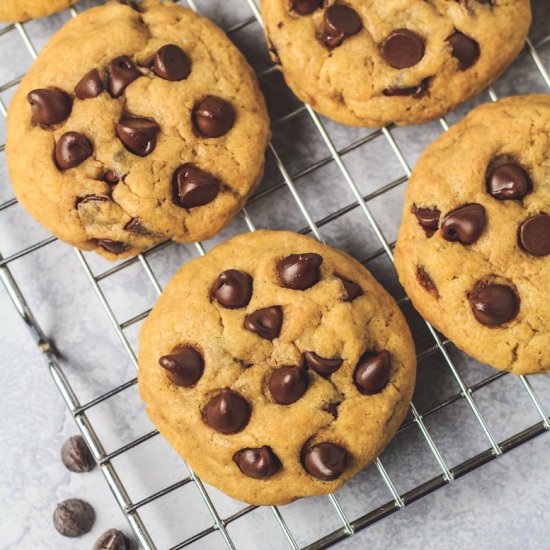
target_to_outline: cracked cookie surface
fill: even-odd
[[[1,0],[0,5],[0,21],[11,22],[16,22],[23,21],[34,18],[44,17],[63,10],[77,2],[79,0]]]
[[[356,126],[379,127],[392,122],[399,124],[414,124],[441,116],[462,102],[474,96],[493,81],[511,62],[523,47],[531,20],[529,0],[299,0],[261,0],[262,16],[272,56],[282,72],[288,85],[298,97],[320,113],[340,123]]]
[[[235,237],[187,264],[173,277],[141,329],[139,345],[139,388],[148,413],[158,429],[201,478],[235,498],[253,504],[285,504],[298,498],[332,492],[374,459],[388,443],[405,416],[412,395],[415,378],[415,351],[410,332],[399,307],[363,266],[342,252],[301,235],[288,232],[260,231]]]
[[[431,144],[416,165],[409,182],[396,249],[395,259],[401,281],[416,308],[424,317],[458,346],[473,357],[498,369],[520,374],[550,372],[550,167],[550,95],[533,95],[513,97],[480,106]]]
[[[270,128],[265,104],[254,74],[238,50],[215,24],[178,5],[151,0],[140,5],[139,11],[117,2],[88,10],[69,22],[49,41],[21,83],[11,103],[8,115],[7,159],[11,177],[18,201],[41,223],[62,240],[85,250],[94,250],[109,259],[131,256],[154,244],[170,239],[180,242],[191,242],[209,238],[221,230],[244,204],[262,176]]]

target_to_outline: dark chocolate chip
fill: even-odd
[[[63,122],[70,116],[72,109],[72,98],[65,92],[55,88],[50,89],[37,89],[32,91],[27,95],[27,99],[31,107],[33,124],[34,123],[46,128]]]
[[[431,294],[433,294],[437,298],[439,298],[438,290],[434,282],[430,276],[422,265],[418,265],[416,271],[416,276],[417,280],[421,287]]]
[[[309,15],[322,6],[324,0],[292,0],[292,8],[300,15]]]
[[[295,366],[283,366],[275,370],[269,380],[269,386],[270,392],[275,402],[279,404],[288,405],[297,401],[307,390],[309,380],[306,371],[299,367]]]
[[[360,393],[364,395],[370,395],[379,393],[385,388],[390,378],[391,368],[391,358],[390,354],[387,350],[383,350],[377,353],[367,352],[361,358],[356,368],[354,375],[355,384]]]
[[[381,47],[384,58],[391,66],[398,69],[402,69],[414,66],[423,58],[425,50],[424,41],[419,35],[407,29],[399,29],[392,32],[383,42]]]
[[[129,247],[128,245],[122,242],[109,239],[98,239],[97,241],[100,246],[109,252],[116,254],[120,254],[126,251]]]
[[[280,460],[269,446],[264,446],[259,448],[246,448],[238,451],[233,455],[233,460],[237,465],[241,472],[249,477],[256,479],[265,479],[271,477],[280,470],[281,466]]]
[[[313,286],[319,281],[321,276],[320,269],[323,259],[319,254],[313,253],[306,253],[302,254],[292,254],[280,260],[276,266],[276,270],[279,282],[281,286],[295,290],[305,290]]]
[[[77,198],[76,202],[76,206],[77,206],[81,204],[85,204],[91,202],[108,202],[111,200],[109,196],[103,195],[85,195],[87,196]]]
[[[117,173],[113,170],[110,169],[105,171],[102,178],[107,184],[112,185],[116,185],[120,180],[120,178]]]
[[[514,290],[508,286],[500,284],[492,284],[478,283],[469,296],[471,307],[476,319],[481,323],[488,326],[496,326],[504,324],[514,319],[519,310],[519,298]]]
[[[463,71],[474,65],[477,61],[480,55],[480,49],[479,45],[476,41],[462,33],[457,31],[446,39],[451,46],[452,50],[452,54],[458,61],[460,70]]]
[[[281,306],[270,306],[272,307],[263,308],[247,315],[244,321],[244,328],[267,340],[272,340],[279,337],[283,320],[283,314]]]
[[[73,472],[78,473],[90,472],[95,468],[96,464],[92,454],[82,436],[73,436],[66,440],[61,449],[61,458],[63,463],[67,469]]]
[[[136,66],[132,59],[127,56],[119,56],[111,61],[107,67],[108,85],[108,89],[112,97],[117,98],[123,94],[128,85],[138,78],[142,76],[142,74]]]
[[[526,252],[536,256],[545,256],[550,254],[550,215],[541,213],[530,217],[521,224],[518,237],[520,245]]]
[[[84,100],[94,98],[101,94],[104,89],[104,86],[98,70],[97,69],[93,69],[84,76],[75,88],[75,94],[77,98]]]
[[[118,122],[116,126],[116,131],[117,135],[124,145],[130,152],[143,157],[152,153],[156,146],[157,135],[160,130],[159,126],[152,118],[132,117],[125,117]]]
[[[347,6],[339,4],[334,4],[325,9],[324,20],[324,32],[323,39],[325,44],[329,47],[333,48],[339,46],[345,38],[357,34],[362,28],[362,20],[355,10]]]
[[[431,237],[437,230],[439,226],[439,221],[441,213],[440,210],[434,207],[432,208],[417,207],[416,205],[413,205],[412,210],[413,213],[416,217],[420,225],[423,229],[427,237]]]
[[[219,97],[213,96],[208,96],[195,107],[193,113],[193,118],[195,126],[199,133],[203,136],[211,138],[215,138],[223,136],[233,127],[236,115],[233,106],[227,101]]]
[[[303,465],[307,472],[314,477],[323,481],[333,481],[342,475],[346,468],[348,460],[348,453],[343,447],[337,444],[329,442],[323,442],[312,446],[305,451],[303,457]]]
[[[489,170],[486,183],[488,193],[495,198],[499,200],[521,199],[531,190],[532,186],[529,177],[523,168],[517,164],[512,162],[499,164]]]
[[[108,530],[101,535],[94,545],[92,550],[131,550],[132,544],[121,531],[113,528]]]
[[[475,243],[482,233],[486,223],[485,209],[482,205],[475,203],[471,203],[462,206],[448,213],[441,223],[441,230],[444,238],[448,241],[454,242],[457,241],[465,245],[469,245]]]
[[[167,44],[159,49],[157,52],[146,61],[146,65],[150,67],[154,74],[168,81],[180,81],[185,79],[189,76],[191,69],[191,62],[188,56],[179,46],[172,44]]]
[[[55,160],[59,169],[64,170],[73,168],[79,165],[92,155],[93,147],[87,138],[82,134],[75,132],[67,132],[60,137],[55,148]]]
[[[216,299],[221,306],[227,308],[232,309],[245,307],[249,303],[252,296],[253,288],[252,289],[253,282],[252,277],[247,273],[233,269],[221,272],[211,289],[211,300]]]
[[[346,292],[346,298],[343,300],[347,302],[352,302],[356,298],[363,295],[363,291],[361,287],[356,283],[338,274],[334,275],[341,280]]]
[[[212,175],[190,164],[184,164],[175,171],[173,177],[173,202],[178,206],[188,209],[205,205],[213,201],[217,196],[220,190],[220,182]]]
[[[415,86],[400,88],[389,88],[383,90],[383,95],[390,97],[399,96],[409,96],[415,99],[419,99],[423,97],[427,94],[430,82],[433,78],[429,77],[422,80],[421,83]]]
[[[177,347],[168,355],[160,357],[159,361],[159,365],[167,371],[168,378],[171,382],[180,387],[190,387],[196,384],[201,377],[204,371],[204,360],[201,354],[195,349],[189,346],[182,345]]]
[[[95,513],[91,505],[86,502],[79,499],[68,499],[58,504],[53,515],[53,521],[55,529],[62,535],[68,537],[79,537],[89,532],[94,524],[95,518]]]
[[[225,434],[233,434],[239,432],[247,425],[250,418],[251,408],[247,400],[240,394],[230,389],[226,389],[209,400],[204,410],[204,420],[210,427],[219,432]]]
[[[338,370],[343,363],[343,359],[339,358],[324,358],[311,351],[306,351],[304,354],[304,358],[307,366],[323,377],[328,377]]]
[[[150,235],[150,232],[143,226],[142,221],[138,218],[133,218],[124,226],[124,230],[140,236],[145,236]]]

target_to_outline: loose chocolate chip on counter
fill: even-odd
[[[122,532],[116,529],[109,529],[101,535],[94,545],[92,550],[131,550],[132,544]]]
[[[253,291],[252,287],[253,283],[252,277],[247,273],[233,269],[222,272],[212,286],[210,295],[212,300],[216,299],[222,307],[232,309],[245,307],[250,301]]]
[[[452,50],[452,54],[458,61],[460,70],[463,71],[474,65],[477,61],[480,55],[480,49],[479,45],[476,41],[460,32],[457,31],[446,39],[451,46]]]
[[[423,229],[427,237],[431,237],[437,230],[439,226],[439,221],[441,213],[439,209],[435,208],[430,208],[418,207],[415,205],[412,206],[412,212],[416,217],[420,225]]]
[[[308,376],[305,370],[297,366],[283,366],[275,370],[269,380],[269,387],[271,395],[276,403],[284,405],[288,405],[297,401],[306,392],[308,385]]]
[[[244,321],[244,328],[267,340],[272,340],[279,337],[283,320],[283,314],[281,306],[270,306],[272,307],[263,308],[247,315]]]
[[[188,209],[205,205],[213,201],[217,196],[220,190],[220,182],[212,175],[190,164],[184,164],[175,171],[173,177],[173,202],[178,206]]]
[[[457,241],[465,245],[470,245],[477,241],[483,231],[486,221],[485,209],[482,205],[475,203],[471,203],[462,206],[449,212],[443,220],[441,226],[443,237],[448,241],[454,242]]]
[[[521,224],[518,237],[520,245],[526,252],[536,256],[545,256],[550,254],[550,215],[541,213],[530,217]]]
[[[323,259],[319,254],[313,253],[305,253],[303,254],[293,254],[284,258],[277,263],[276,268],[278,279],[281,286],[295,290],[305,290],[316,284],[320,279],[320,269]]]
[[[68,537],[79,537],[89,532],[94,524],[95,518],[95,513],[91,505],[86,502],[79,499],[68,499],[58,504],[53,515],[53,521],[55,529],[62,535]]]
[[[226,389],[209,400],[204,410],[203,416],[204,420],[210,427],[219,432],[225,434],[233,434],[239,432],[247,425],[250,418],[251,408],[247,400],[240,394],[230,389]]]
[[[117,184],[120,180],[120,178],[117,173],[113,170],[110,169],[105,171],[102,177],[103,181],[112,186]]]
[[[142,157],[150,154],[155,149],[156,145],[157,135],[160,130],[159,126],[152,118],[132,117],[124,117],[116,124],[116,131],[117,135],[127,149],[131,152]]]
[[[377,353],[367,353],[362,356],[356,368],[354,375],[354,381],[359,392],[364,395],[372,395],[381,392],[386,386],[390,378],[391,366],[391,358],[390,354],[387,350],[383,350]]]
[[[303,465],[307,472],[314,477],[324,481],[333,481],[342,475],[346,468],[348,460],[348,453],[344,448],[337,444],[329,442],[323,442],[312,446],[305,451],[303,455]]]
[[[72,109],[72,98],[65,92],[55,88],[50,89],[37,89],[32,91],[27,95],[27,99],[31,107],[33,124],[34,123],[46,128],[63,122],[70,116]]]
[[[145,236],[150,235],[150,233],[143,225],[142,221],[138,218],[133,218],[124,226],[124,230],[125,230],[136,235]]]
[[[438,290],[434,282],[430,276],[422,265],[418,265],[416,271],[416,277],[419,284],[423,288],[428,292],[433,295],[437,298],[439,298]]]
[[[516,163],[508,162],[507,163],[499,164],[489,170],[486,182],[488,194],[499,200],[521,199],[533,188],[529,177],[523,168]]]
[[[475,289],[468,295],[472,310],[477,320],[481,323],[488,326],[496,326],[504,324],[514,319],[519,310],[520,301],[515,291],[508,286],[500,284],[492,284],[478,283]]]
[[[424,41],[418,34],[406,29],[399,29],[392,32],[382,43],[382,53],[386,61],[393,67],[398,69],[402,69],[414,66],[423,58],[425,50]]]
[[[400,88],[388,88],[383,90],[383,95],[388,97],[403,96],[409,96],[415,99],[419,99],[423,97],[427,94],[430,82],[433,78],[429,77],[422,80],[421,83],[415,86]]]
[[[91,472],[95,467],[96,463],[90,450],[89,449],[82,436],[73,436],[66,440],[61,449],[61,459],[66,468],[71,471],[77,473]]]
[[[171,382],[180,387],[190,387],[196,384],[201,377],[204,371],[204,360],[201,354],[195,349],[189,346],[182,345],[177,347],[168,355],[160,357],[159,361],[159,365],[167,371],[168,378]]]
[[[142,76],[142,74],[136,66],[132,59],[127,56],[119,56],[111,61],[107,67],[107,73],[108,89],[112,97],[117,98],[123,94],[128,85],[138,78]]]
[[[75,132],[67,132],[60,137],[55,148],[55,160],[59,169],[64,170],[76,167],[90,157],[93,151],[93,147],[87,138],[82,134]]]
[[[196,128],[202,136],[213,138],[224,136],[234,125],[236,115],[233,106],[227,101],[219,97],[213,96],[209,96],[204,99],[194,108],[193,115],[193,120]]]
[[[339,358],[325,358],[320,356],[314,352],[310,351],[306,351],[304,354],[304,359],[308,367],[315,371],[318,374],[324,377],[328,377],[338,370],[343,363],[343,359]]]
[[[308,15],[312,13],[317,9],[321,7],[323,3],[323,0],[292,0],[292,8],[300,15]]]
[[[347,6],[339,4],[334,4],[325,9],[324,20],[324,34],[323,39],[326,46],[333,48],[339,46],[345,38],[355,35],[361,30],[363,25],[360,17],[355,10]]]
[[[346,298],[343,300],[347,302],[352,302],[356,298],[364,294],[362,288],[356,283],[338,274],[334,275],[341,280],[346,292]]]
[[[159,49],[156,53],[149,58],[145,63],[157,76],[169,81],[180,81],[185,79],[189,76],[191,69],[191,62],[188,56],[179,46],[172,44],[167,44]]]
[[[237,465],[241,472],[249,477],[256,479],[265,479],[270,477],[277,473],[281,467],[281,462],[269,446],[263,446],[259,448],[246,448],[238,451],[233,455],[233,460]]]
[[[97,69],[93,69],[84,76],[75,88],[75,94],[77,98],[84,100],[94,98],[101,94],[104,89],[103,82]]]
[[[98,239],[97,241],[99,245],[109,252],[116,254],[120,254],[126,251],[130,247],[125,243],[109,239]]]

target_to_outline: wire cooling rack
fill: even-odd
[[[121,445],[105,444],[99,434],[119,420],[110,408],[106,422],[93,421],[95,410],[120,397],[138,394],[135,376],[82,402],[70,381],[71,361],[67,362],[41,328],[12,272],[16,263],[52,247],[55,237],[41,238],[0,256],[0,279],[45,358],[54,381],[92,451],[113,494],[141,546],[146,549],[196,547],[254,547],[254,542],[240,544],[238,523],[247,533],[256,527],[259,540],[270,537],[270,547],[323,549],[356,533],[547,430],[550,423],[545,401],[550,386],[547,377],[515,377],[474,363],[417,316],[396,281],[391,262],[404,185],[410,175],[412,163],[427,143],[475,104],[510,93],[549,92],[550,78],[544,62],[550,60],[548,19],[543,0],[533,3],[542,15],[542,24],[507,74],[473,102],[438,121],[412,129],[388,127],[377,130],[343,128],[319,117],[309,106],[299,103],[288,91],[268,58],[261,34],[261,24],[256,0],[234,0],[224,3],[230,15],[223,15],[211,0],[188,0],[189,8],[204,12],[221,24],[252,61],[268,99],[274,134],[263,184],[236,221],[217,240],[243,230],[253,231],[256,227],[291,228],[352,251],[391,290],[411,323],[417,344],[419,368],[418,387],[408,416],[389,448],[371,466],[335,494],[306,500],[284,507],[259,508],[232,501],[201,482],[192,471],[176,480],[153,488],[147,482],[152,470],[146,445],[161,439],[153,428]],[[204,254],[209,245],[198,244],[185,247],[171,243],[160,244],[137,257],[107,267],[91,255],[73,250],[130,363],[138,369],[132,335],[149,312],[150,307],[123,320],[107,290],[109,280],[129,271],[134,278],[140,268],[141,285],[151,285],[156,296],[161,293],[160,259],[185,249],[184,257]],[[8,98],[21,79],[15,60],[23,49],[32,59],[45,40],[34,38],[33,22],[0,27],[0,59],[13,64],[13,77],[0,84],[0,111],[5,119]],[[147,510],[191,487],[194,497],[186,491],[180,499],[176,516],[160,529],[155,524],[164,513],[149,514]],[[171,534],[171,526],[202,510],[207,519],[186,522],[185,535]],[[148,487],[145,495],[128,488],[128,472]],[[17,205],[15,198],[0,202],[0,221]],[[65,13],[73,15],[100,0],[85,0]],[[144,449],[145,459],[133,460],[135,449]],[[10,189],[6,174],[1,189],[3,198]],[[506,405],[505,428],[499,423]],[[183,470],[178,457],[172,470]],[[122,294],[122,301],[133,301],[131,294]],[[1,160],[5,164],[4,145],[0,145]],[[128,456],[132,469],[120,460]],[[93,334],[89,339],[100,341],[101,334]],[[171,469],[157,463],[155,470]],[[257,521],[245,523],[257,514]]]

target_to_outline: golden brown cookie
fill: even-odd
[[[23,21],[34,18],[44,17],[62,10],[77,2],[77,0],[0,0],[0,21],[5,22],[16,22]]]
[[[9,107],[7,149],[9,170],[18,200],[41,223],[61,239],[84,250],[93,250],[110,259],[133,255],[154,244],[169,239],[187,243],[208,238],[220,231],[243,205],[258,184],[263,172],[265,150],[269,137],[269,123],[265,105],[254,74],[238,50],[215,24],[176,4],[152,1],[141,4],[140,12],[117,2],[86,11],[71,21],[49,41],[18,89]]]
[[[288,232],[258,231],[233,238],[183,267],[172,279],[143,326],[140,334],[139,387],[149,415],[163,436],[169,441],[198,475],[230,496],[254,504],[284,504],[302,497],[332,492],[374,459],[388,443],[402,421],[411,398],[415,379],[415,352],[408,326],[397,305],[362,265],[345,254],[302,235]]]
[[[494,80],[511,62],[523,47],[531,20],[530,0],[262,0],[261,5],[266,34],[273,57],[294,93],[318,112],[338,122],[354,126],[380,127],[389,123],[414,124],[441,116],[462,102],[477,94]]]
[[[417,310],[432,324],[468,354],[498,369],[522,374],[550,372],[550,94],[513,97],[479,107],[435,141],[418,161],[409,182],[395,256],[400,279]]]

